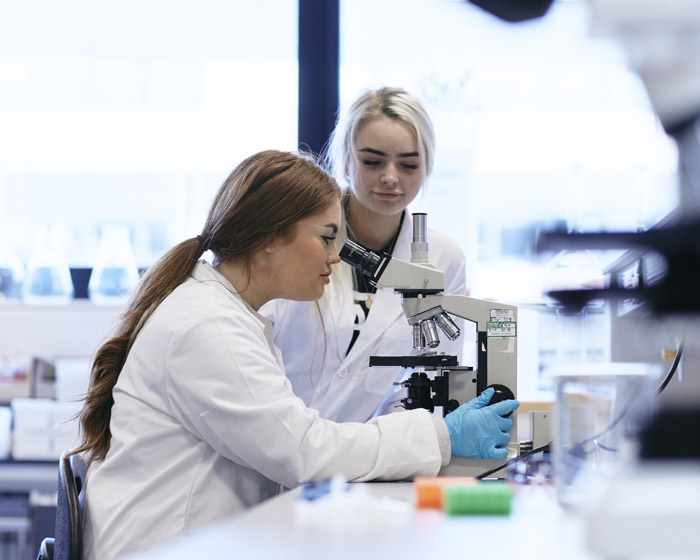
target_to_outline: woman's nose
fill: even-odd
[[[334,248],[329,256],[328,261],[329,265],[340,263],[341,259],[337,250],[337,249]]]
[[[389,185],[393,185],[397,184],[398,180],[398,175],[395,167],[391,164],[389,164],[384,171],[380,179],[383,184]]]

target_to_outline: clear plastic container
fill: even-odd
[[[580,363],[568,365],[557,365],[551,373],[554,385],[556,418],[554,434],[554,467],[558,499],[561,505],[571,509],[584,511],[593,505],[604,490],[612,475],[634,463],[638,454],[638,434],[653,413],[654,401],[653,384],[660,374],[659,366],[634,363]]]

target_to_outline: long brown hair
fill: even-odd
[[[248,158],[235,168],[220,188],[213,202],[201,234],[180,243],[166,253],[144,274],[111,337],[98,350],[92,365],[90,382],[83,406],[78,415],[81,431],[81,443],[72,453],[85,453],[88,462],[104,459],[110,447],[111,433],[109,429],[114,388],[134,341],[153,312],[174,289],[189,278],[196,264],[208,248],[213,252],[216,264],[242,258],[250,266],[250,256],[275,238],[292,236],[297,221],[325,209],[340,193],[337,183],[308,155],[270,150],[258,153]]]

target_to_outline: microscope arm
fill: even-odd
[[[396,258],[390,258],[383,268],[379,269],[374,280],[378,287],[392,288],[398,292],[438,293],[444,291],[444,272],[438,269],[428,262],[417,263],[404,261]]]
[[[403,297],[402,304],[405,314],[411,324],[444,311],[476,323],[478,332],[487,332],[488,327],[494,327],[488,323],[515,321],[517,307],[480,299],[459,295],[442,294],[438,295],[429,295],[414,297]]]
[[[487,386],[494,385],[506,386],[516,396],[517,389],[517,307],[491,301],[456,295],[430,294],[423,296],[412,297],[402,296],[402,306],[409,323],[414,324],[439,314],[444,311],[476,323],[477,327],[477,363],[476,394],[480,394]]]

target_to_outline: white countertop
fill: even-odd
[[[407,559],[469,558],[476,559],[521,557],[542,560],[594,560],[602,558],[587,551],[584,542],[584,525],[581,519],[567,513],[557,505],[554,488],[549,486],[517,486],[509,516],[473,516],[451,517],[438,510],[417,509],[414,504],[413,484],[409,482],[363,484],[374,498],[368,498],[366,509],[341,508],[327,509],[320,515],[315,514],[308,502],[299,510],[298,490],[285,493],[230,519],[195,532],[175,542],[166,544],[130,557],[134,560],[184,560],[227,557],[259,559],[300,560],[355,560],[384,557]]]

